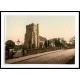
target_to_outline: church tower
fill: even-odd
[[[26,31],[25,36],[24,45],[26,45],[28,49],[37,48],[39,48],[39,24],[37,24],[31,23],[33,24],[26,25]]]

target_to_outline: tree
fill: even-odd
[[[53,41],[53,45],[54,43],[55,47],[57,47],[61,49],[61,48],[65,48],[63,47],[65,46],[67,42],[62,38],[54,38]]]
[[[6,43],[6,49],[5,47],[6,51],[5,55],[6,59],[11,58],[13,58],[13,50],[11,51],[9,51],[9,49],[13,49],[15,47],[15,43],[11,40],[10,40],[6,41],[5,45]]]
[[[44,46],[46,49],[47,47],[47,41],[45,41]]]
[[[5,48],[5,59],[8,59],[9,57],[9,49],[7,45]]]
[[[13,49],[15,47],[15,43],[11,40],[7,40],[9,41],[6,41],[6,45],[9,49]]]
[[[67,43],[62,37],[60,43],[62,48],[67,48]]]
[[[60,38],[55,38],[54,37],[53,42],[55,46],[56,47],[60,47],[61,43],[60,45]]]
[[[48,39],[47,43],[48,41],[47,46],[48,47],[50,47],[50,41]]]
[[[71,47],[75,47],[75,37],[73,36],[69,41],[69,43]]]

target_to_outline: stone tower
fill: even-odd
[[[39,24],[37,24],[31,23],[33,24],[26,25],[26,31],[25,36],[24,45],[26,45],[28,49],[35,48],[39,48]]]

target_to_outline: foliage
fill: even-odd
[[[75,37],[74,36],[69,40],[69,44],[73,47],[75,46]]]
[[[55,47],[57,47],[61,49],[62,48],[64,48],[67,43],[63,38],[54,38],[53,41],[53,45],[54,43]]]
[[[50,41],[48,39],[47,43],[48,41],[47,46],[48,47],[50,47]]]
[[[7,40],[9,41],[6,41],[5,45],[6,43],[6,45],[9,49],[13,49],[15,47],[15,43],[11,40]]]
[[[47,41],[45,41],[44,46],[46,49],[47,47]]]
[[[55,47],[59,47],[60,45],[60,39],[59,38],[55,38],[54,37],[53,42],[55,46]]]

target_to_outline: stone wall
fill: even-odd
[[[24,54],[22,50],[20,50],[15,53],[11,53],[9,52],[10,53],[9,56],[5,55],[5,59],[9,59],[16,58],[20,57],[25,56],[36,54],[41,53],[41,54],[45,52],[54,51],[55,50],[59,50],[59,48],[55,48],[51,47],[50,48],[46,48],[36,49],[24,49]],[[7,55],[9,53],[7,52],[6,52]]]
[[[51,47],[50,48],[46,48],[36,49],[25,50],[25,55],[29,55],[41,53],[52,51],[57,50],[59,50],[59,48],[55,47],[56,48]]]

